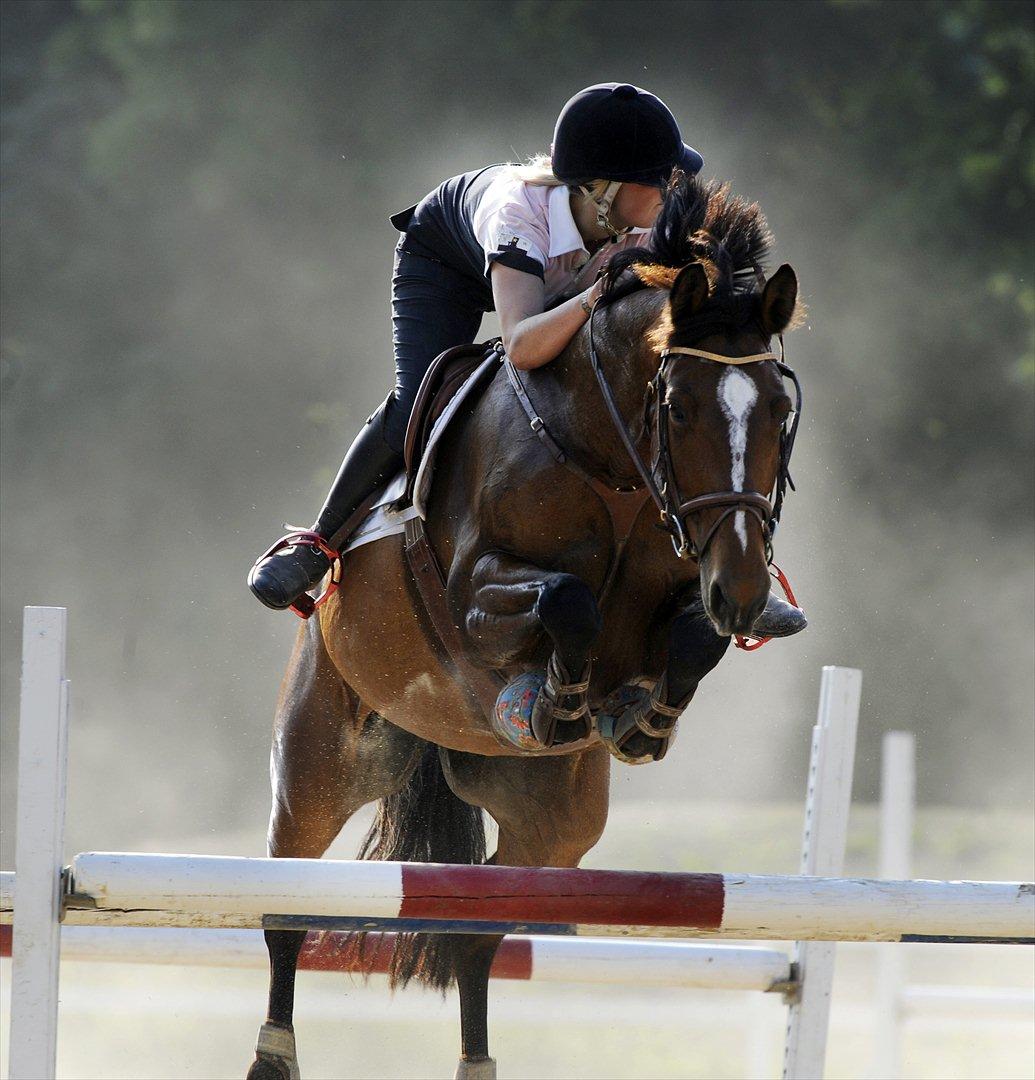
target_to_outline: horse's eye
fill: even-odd
[[[675,422],[681,424],[686,423],[687,419],[687,415],[681,407],[672,403],[669,407],[669,415]]]

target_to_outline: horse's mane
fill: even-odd
[[[773,238],[760,207],[733,194],[729,182],[705,181],[677,172],[670,183],[663,206],[652,233],[649,246],[624,249],[612,256],[605,273],[605,297],[612,301],[643,287],[669,288],[681,268],[692,262],[700,262],[707,272],[713,298],[730,297],[734,294],[754,291],[763,264],[773,245]]]

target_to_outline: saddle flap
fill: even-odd
[[[433,425],[457,392],[486,360],[496,353],[496,340],[488,342],[457,346],[442,353],[430,365],[420,385],[407,427],[404,445],[404,460],[407,479],[407,496],[412,498],[414,481]]]

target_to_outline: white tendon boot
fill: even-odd
[[[286,1067],[289,1080],[300,1080],[300,1072],[297,1060],[294,1033],[282,1027],[266,1022],[260,1026],[256,1046],[256,1053],[264,1055],[280,1060]]]
[[[486,1057],[475,1060],[460,1060],[456,1069],[454,1080],[497,1080],[496,1063],[492,1057]]]

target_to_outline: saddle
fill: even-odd
[[[499,338],[482,343],[474,343],[450,348],[439,355],[431,364],[422,379],[408,423],[403,448],[406,482],[404,503],[412,503],[417,475],[434,423],[442,414],[456,393],[486,360],[495,355],[502,361],[503,353]],[[468,390],[477,397],[498,370],[498,365],[487,365],[477,385]]]

